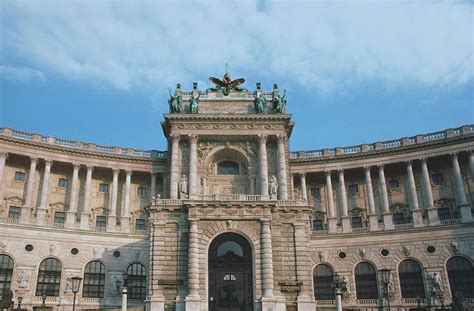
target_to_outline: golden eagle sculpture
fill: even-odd
[[[238,86],[245,82],[245,79],[241,78],[240,79],[232,80],[229,74],[226,72],[222,80],[219,79],[214,77],[209,77],[209,81],[215,84],[216,88],[210,89],[217,91],[222,90],[222,91],[225,96],[229,95],[230,91],[244,91],[246,90]]]

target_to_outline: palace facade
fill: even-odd
[[[73,303],[71,277],[80,276],[82,280],[76,299],[76,310],[120,308],[122,283],[127,280],[129,309],[166,310],[335,310],[334,276],[339,276],[347,286],[341,294],[343,308],[349,310],[378,310],[389,303],[393,308],[436,307],[450,304],[456,292],[461,292],[468,303],[474,304],[474,225],[472,211],[474,192],[474,125],[388,141],[318,150],[288,151],[288,143],[294,124],[284,111],[286,102],[276,84],[271,92],[263,92],[259,86],[252,92],[227,84],[201,92],[195,84],[191,92],[182,91],[179,85],[170,99],[170,113],[163,116],[162,128],[168,143],[167,151],[143,150],[69,140],[7,128],[0,128],[0,290],[12,289],[15,303],[22,296],[21,308],[28,311],[44,304],[52,310],[71,310]],[[390,269],[390,281],[384,284],[380,271]]]

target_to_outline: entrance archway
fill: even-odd
[[[253,288],[252,265],[252,250],[247,240],[240,235],[233,233],[225,233],[215,238],[211,244],[209,250],[209,311],[242,311],[253,310]]]

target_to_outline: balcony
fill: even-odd
[[[395,224],[394,226],[395,230],[402,230],[411,229],[415,226],[414,225],[413,223],[404,223],[402,224]]]
[[[462,222],[461,219],[462,218],[456,218],[452,219],[446,219],[440,220],[440,223],[443,225],[451,225],[460,224]]]

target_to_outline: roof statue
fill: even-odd
[[[230,91],[244,91],[245,89],[237,87],[240,85],[244,83],[245,79],[241,78],[234,80],[233,81],[227,71],[227,63],[226,66],[226,71],[224,75],[222,80],[219,79],[214,77],[209,77],[209,81],[215,84],[217,86],[211,90],[219,91],[222,90],[222,91],[225,96],[229,95]]]

